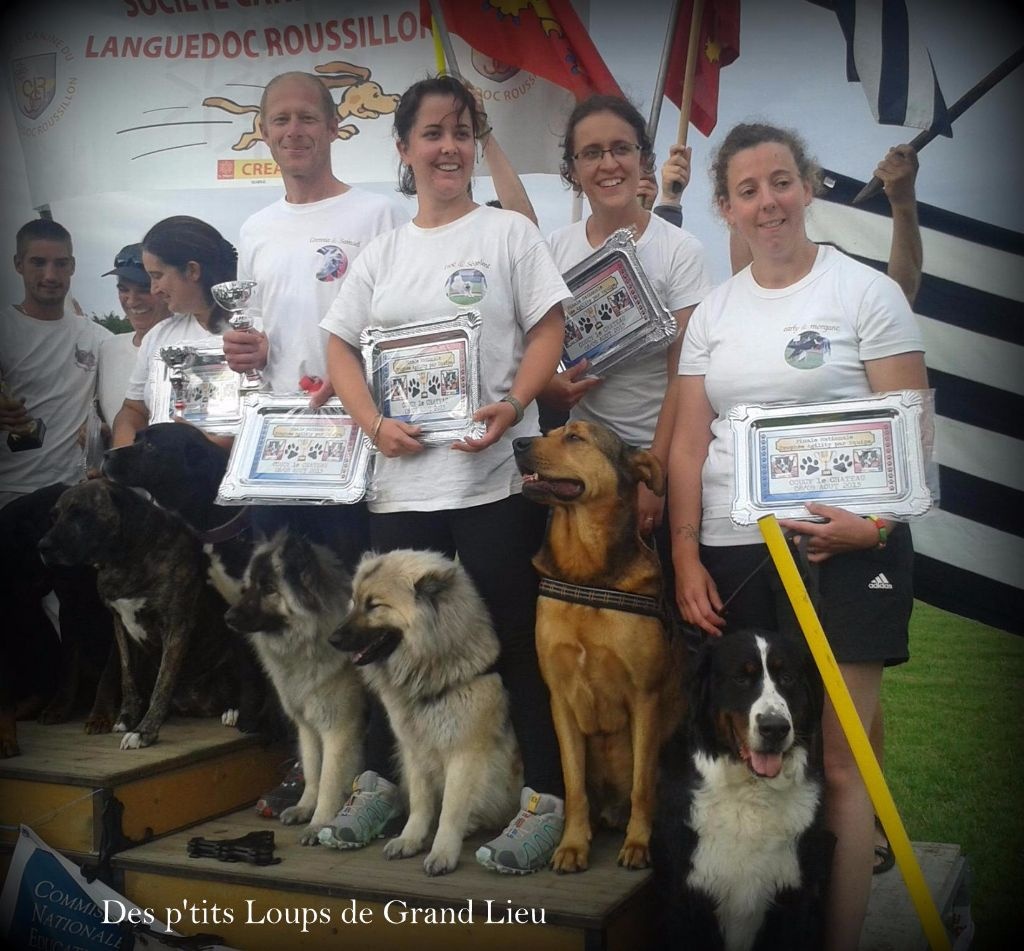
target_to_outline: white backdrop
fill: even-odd
[[[736,121],[759,116],[801,130],[822,163],[854,177],[867,178],[889,145],[909,140],[916,131],[875,125],[860,87],[845,81],[845,47],[834,14],[803,0],[744,0],[740,59],[723,71],[719,123],[710,141],[691,128],[689,140],[694,149],[694,176],[683,202],[687,227],[706,243],[715,278],[727,276],[726,234],[711,206],[706,170],[712,145]],[[167,214],[190,213],[207,219],[233,240],[244,217],[280,194],[275,184],[185,191],[165,191],[168,155],[160,152],[161,174],[129,184],[130,178],[101,174],[107,190],[50,202],[54,216],[73,231],[78,262],[73,293],[89,311],[117,310],[113,281],[98,276],[110,267],[114,252]],[[1018,70],[955,123],[953,140],[937,139],[922,154],[918,191],[921,200],[1024,232],[1024,194],[1017,183],[1024,139],[1017,106],[1024,98],[1024,70]],[[86,173],[76,163],[106,128],[108,136],[100,161],[121,169],[135,146],[132,132],[109,138],[109,131],[139,123],[144,89],[168,89],[166,97],[148,103],[185,103],[188,112],[232,120],[215,128],[219,147],[209,158],[239,157],[229,149],[250,118],[200,106],[203,98],[217,95],[247,104],[259,99],[230,93],[230,69],[242,70],[241,56],[228,62],[189,60],[200,78],[181,79],[185,61],[113,63],[114,82],[102,100],[88,103],[80,86],[60,121],[81,112],[67,177]],[[924,32],[947,102],[951,103],[1024,42],[1020,5],[987,0],[966,5],[952,0],[908,0],[912,23]],[[648,112],[668,14],[667,0],[591,0],[590,32],[613,74],[644,113]],[[70,8],[61,0],[37,0],[33,8],[45,15],[43,32],[59,38],[73,27],[95,37],[142,35],[141,18],[124,15],[136,5],[153,8],[152,0],[80,0]],[[10,262],[15,228],[34,215],[12,102],[1,103],[0,132],[8,146],[0,155],[1,253]],[[242,9],[253,30],[284,29],[283,23],[325,22],[389,8],[389,4],[303,0],[275,6],[254,6],[247,0],[216,0]],[[390,121],[353,121],[360,134],[335,147],[343,176],[349,168],[349,149],[376,137],[384,150],[370,174],[379,182],[371,188],[392,194],[395,165],[389,145]],[[530,174],[524,177],[546,233],[569,220],[570,197],[555,175]],[[503,138],[504,145],[539,147],[557,158],[557,118]],[[663,157],[675,136],[678,111],[665,100],[656,151]],[[309,65],[336,59],[369,62],[369,46],[314,56]],[[9,266],[0,268],[0,291],[8,301],[20,298],[21,284]],[[387,92],[402,90],[406,81],[387,66],[372,68]],[[204,13],[170,15],[177,33],[196,32]],[[52,168],[43,136],[31,165]],[[170,152],[174,162],[191,166],[194,148]],[[476,188],[481,201],[494,194],[483,174]],[[396,17],[416,7],[415,0],[395,1]],[[271,73],[287,68],[282,57],[270,57]],[[166,130],[138,130],[143,135],[170,137]],[[397,43],[384,46],[384,62],[389,62]],[[434,61],[428,48],[420,74]]]

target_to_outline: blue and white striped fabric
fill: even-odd
[[[925,271],[914,307],[922,329],[930,382],[936,392],[936,452],[941,484],[941,508],[914,522],[916,597],[945,609],[1020,634],[1024,629],[1024,235],[919,203]],[[854,208],[849,203],[864,183],[827,171],[835,186],[811,205],[807,231],[814,241],[830,241],[869,265],[885,271],[891,239],[890,209],[884,194]]]
[[[923,129],[931,129],[946,136],[953,136],[946,107],[928,50],[911,28],[905,0],[811,0],[836,12],[847,44],[847,79],[861,82],[873,115],[878,123]]]

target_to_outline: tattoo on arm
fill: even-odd
[[[674,534],[695,542],[699,541],[699,532],[697,528],[690,523],[674,528]]]

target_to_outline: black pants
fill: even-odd
[[[253,526],[257,535],[270,539],[279,529],[287,528],[296,532],[311,542],[330,548],[337,555],[348,570],[353,572],[361,556],[369,547],[369,517],[365,501],[353,504],[337,505],[293,505],[253,506],[251,510]]]
[[[538,578],[531,561],[543,542],[548,510],[516,495],[497,502],[457,510],[373,514],[369,517],[372,548],[381,553],[400,548],[431,549],[459,559],[488,606],[501,646],[498,668],[509,695],[511,719],[522,753],[525,784],[539,792],[562,796],[564,792],[558,747],[551,716],[549,692],[540,672],[536,654],[535,621]],[[384,775],[394,774],[390,766],[394,741],[380,708],[372,708],[366,746],[366,767]]]

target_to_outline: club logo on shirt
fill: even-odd
[[[824,365],[831,352],[831,344],[828,338],[815,331],[807,330],[801,332],[798,337],[791,339],[785,349],[785,361],[791,366],[798,369],[814,369]]]
[[[339,247],[335,245],[324,245],[317,249],[317,253],[322,256],[316,275],[317,280],[323,282],[331,282],[341,279],[347,271],[349,262],[345,252]]]
[[[76,365],[82,369],[91,372],[96,369],[97,361],[95,353],[91,350],[84,349],[75,344],[74,357]]]
[[[445,290],[447,297],[455,304],[464,306],[478,303],[485,295],[487,291],[487,286],[484,274],[476,268],[461,268],[452,272],[447,280]]]

